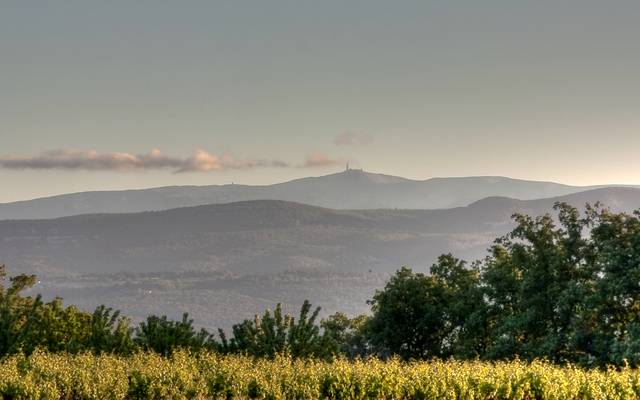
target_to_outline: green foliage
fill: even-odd
[[[234,352],[240,352],[256,356],[274,357],[276,354],[285,352],[288,347],[288,334],[293,321],[291,316],[283,314],[281,304],[278,304],[272,314],[270,310],[266,310],[262,317],[256,315],[253,320],[246,320],[233,326],[233,337],[230,341],[229,347],[224,350]]]
[[[483,278],[492,329],[487,357],[496,358],[519,356],[529,359],[545,357],[555,361],[572,361],[587,364],[605,365],[611,363],[621,365],[625,358],[634,364],[640,358],[632,353],[639,339],[637,326],[640,307],[640,222],[637,215],[617,214],[598,207],[589,207],[582,218],[576,209],[565,204],[556,204],[558,225],[549,215],[534,218],[516,214],[517,227],[508,235],[497,241],[484,265]]]
[[[483,290],[479,287],[480,279],[480,272],[478,264],[468,268],[465,262],[454,257],[450,253],[439,257],[438,262],[431,267],[431,275],[437,286],[441,288],[442,297],[440,306],[444,309],[444,319],[445,327],[440,350],[441,355],[447,357],[454,355],[465,358],[477,357],[484,352],[486,344],[484,337],[487,331],[486,322],[486,309],[483,304]]]
[[[246,320],[232,327],[233,336],[228,342],[224,333],[220,331],[223,352],[237,352],[250,355],[273,358],[278,354],[286,353],[294,357],[329,357],[333,355],[333,350],[338,346],[330,347],[326,333],[322,334],[320,327],[316,322],[320,310],[318,306],[312,313],[310,301],[305,301],[302,306],[297,320],[293,317],[282,313],[281,304],[278,304],[273,312],[266,310],[263,316],[256,315],[253,320]]]
[[[321,307],[317,307],[310,315],[311,307],[311,303],[306,299],[301,308],[298,320],[292,319],[288,334],[288,343],[290,354],[294,357],[322,356],[324,352],[323,343],[320,333],[320,329],[316,322]]]
[[[364,332],[379,353],[398,354],[405,358],[443,357],[501,359],[518,357],[529,360],[545,358],[555,362],[574,362],[586,365],[637,365],[640,361],[640,214],[613,213],[598,206],[588,206],[582,216],[575,207],[560,203],[555,205],[556,217],[546,215],[534,218],[526,215],[514,215],[516,226],[510,233],[496,240],[486,258],[468,267],[461,261],[449,255],[441,256],[428,275],[404,268],[397,272],[382,291],[377,292],[372,301],[373,316]]]
[[[146,351],[152,350],[164,356],[169,355],[177,348],[185,348],[193,350],[199,350],[207,347],[211,348],[215,348],[215,343],[211,335],[205,330],[196,331],[193,325],[193,320],[188,318],[188,313],[184,313],[182,320],[178,321],[169,320],[166,316],[159,317],[154,315],[150,316],[136,328],[136,335],[134,342],[142,349]]]
[[[369,336],[372,343],[381,353],[399,354],[402,358],[419,358],[439,356],[443,353],[442,345],[448,329],[444,288],[438,284],[434,277],[414,272],[410,268],[403,267],[392,277],[383,290],[376,293],[371,302],[373,315],[368,325]]]
[[[369,317],[365,315],[360,315],[351,319],[343,313],[338,312],[321,321],[321,327],[323,331],[324,346],[330,354],[342,354],[349,358],[364,357],[370,353],[370,346],[365,334],[366,325],[368,321]]]
[[[373,314],[367,325],[366,332],[372,344],[380,354],[397,354],[404,358],[447,357],[453,355],[476,356],[482,349],[482,337],[477,335],[484,330],[484,309],[482,305],[482,293],[478,286],[479,282],[479,271],[476,267],[468,269],[465,262],[449,254],[439,257],[438,262],[432,266],[430,275],[414,272],[408,268],[403,268],[394,275],[383,290],[376,293],[371,301]]]
[[[103,306],[98,307],[93,314],[81,311],[74,306],[64,307],[61,299],[57,298],[45,304],[40,297],[22,296],[22,292],[35,284],[35,275],[19,275],[10,279],[11,285],[6,289],[1,282],[6,278],[5,266],[0,266],[0,356],[21,352],[29,354],[39,347],[55,352],[63,351],[73,353],[88,350],[98,353],[102,352],[124,354],[132,351],[132,330],[127,319],[120,317],[119,313]]]
[[[492,329],[491,343],[487,351],[487,356],[493,358],[511,357],[518,355],[526,358],[547,357],[557,361],[575,359],[575,352],[571,343],[572,333],[585,297],[585,272],[584,253],[586,242],[581,235],[587,221],[578,219],[577,209],[559,203],[556,207],[560,212],[558,218],[561,225],[558,229],[552,217],[548,215],[536,218],[520,215],[514,216],[518,226],[508,235],[497,240],[484,264],[483,279]]]
[[[130,327],[130,323],[128,319],[120,316],[120,311],[101,305],[94,312],[91,317],[91,329],[88,341],[87,347],[97,353],[105,353],[128,354],[132,351],[134,344],[132,338],[133,329]]]
[[[177,349],[188,349],[192,351],[209,350],[220,350],[224,352],[239,352],[256,356],[274,357],[278,354],[286,353],[296,357],[330,357],[339,352],[342,343],[330,343],[328,333],[321,333],[321,328],[317,321],[320,308],[313,310],[308,300],[303,303],[298,318],[282,314],[281,305],[277,306],[273,314],[267,310],[261,318],[257,316],[253,321],[247,320],[234,326],[232,339],[228,340],[220,329],[221,343],[217,343],[213,336],[204,329],[197,330],[186,312],[181,320],[173,321],[164,316],[150,316],[133,329],[128,319],[120,316],[120,312],[100,305],[93,313],[82,312],[74,306],[64,307],[60,297],[45,304],[39,296],[34,298],[21,295],[24,290],[34,285],[36,276],[19,275],[10,279],[11,284],[7,289],[0,283],[0,356],[22,352],[28,355],[38,348],[54,352],[76,353],[86,351],[126,355],[139,350],[152,351],[164,356],[169,356]],[[0,266],[0,281],[6,277],[5,266]]]
[[[4,283],[6,276],[6,270],[4,264],[0,268],[0,356],[7,354],[14,353],[20,350],[31,335],[36,326],[33,316],[41,302],[39,298],[22,297],[20,294],[23,290],[32,286],[35,284],[35,276],[21,275],[10,279],[11,285],[5,289]]]

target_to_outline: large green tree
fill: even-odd
[[[449,254],[439,257],[438,262],[431,267],[431,274],[417,273],[406,267],[401,269],[392,277],[383,290],[377,292],[371,302],[373,314],[368,323],[365,332],[371,343],[380,354],[397,354],[405,358],[445,357],[457,354],[472,356],[478,355],[485,345],[479,332],[484,331],[485,317],[481,291],[479,287],[479,271],[476,266],[468,267],[465,262]]]
[[[446,297],[443,287],[432,277],[422,273],[417,273],[409,268],[403,267],[393,275],[382,291],[376,292],[371,302],[373,314],[369,322],[367,330],[371,342],[380,354],[397,354],[404,358],[419,358],[439,356],[443,354],[443,340],[448,332],[446,309]]]
[[[556,362],[572,361],[590,365],[622,364],[625,360],[636,366],[640,361],[640,212],[629,214],[612,212],[600,206],[587,206],[584,213],[562,202],[554,206],[556,213],[536,217],[520,214],[514,215],[515,229],[495,241],[486,257],[470,266],[450,255],[442,255],[429,274],[416,273],[407,268],[400,269],[371,301],[373,314],[364,332],[379,352],[398,354],[404,358],[444,357],[453,356],[461,358],[478,357],[496,359],[519,357],[525,359],[546,358]]]
[[[584,310],[584,302],[593,274],[585,260],[587,242],[583,237],[583,232],[590,220],[581,218],[576,209],[565,204],[559,204],[554,207],[558,210],[557,223],[549,214],[536,218],[518,214],[514,216],[517,226],[512,232],[496,241],[483,265],[482,276],[492,331],[491,343],[486,356],[493,358],[512,357],[516,355],[527,358],[547,357],[557,361],[574,359],[576,355],[572,345],[574,330]]]
[[[581,328],[579,345],[582,351],[591,356],[599,363],[620,363],[625,359],[633,364],[640,363],[640,211],[633,214],[613,213],[605,209],[588,208],[591,239],[588,244],[588,263],[592,277],[589,294],[585,300],[585,310]]]

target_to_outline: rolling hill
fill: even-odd
[[[36,272],[42,281],[34,290],[50,297],[59,295],[71,302],[89,309],[103,303],[117,307],[138,319],[152,312],[178,317],[186,310],[208,327],[228,326],[280,301],[292,312],[306,297],[322,306],[327,313],[341,310],[353,314],[367,311],[366,302],[381,285],[389,274],[404,264],[425,272],[441,253],[450,252],[469,261],[482,256],[494,238],[507,232],[513,226],[510,217],[515,211],[538,215],[550,211],[555,202],[562,201],[578,206],[601,201],[616,211],[629,211],[640,208],[640,188],[605,188],[545,199],[518,200],[502,197],[491,197],[477,201],[465,207],[437,210],[336,210],[277,200],[248,201],[141,213],[84,215],[45,220],[0,221],[0,264],[7,263],[11,273]]]
[[[137,190],[84,192],[10,203],[0,204],[0,219],[31,219],[54,218],[75,215],[101,213],[126,213],[163,210],[182,207],[253,200],[283,200],[336,209],[370,209],[387,208],[410,209],[440,209],[464,206],[490,196],[501,196],[524,200],[565,195],[595,188],[570,186],[555,183],[520,180],[501,177],[482,177],[436,178],[421,181],[355,170],[348,170],[343,172],[326,176],[305,178],[267,186],[226,185],[165,187]]]
[[[550,211],[555,201],[563,201],[579,206],[600,201],[615,210],[629,211],[640,207],[640,188],[604,188],[558,197],[533,200],[518,200],[502,197],[490,197],[463,207],[438,210],[336,210],[277,200],[262,200],[180,208],[168,210],[126,214],[93,214],[46,220],[18,220],[0,221],[0,262],[27,268],[37,265],[61,272],[90,273],[193,271],[229,271],[245,273],[271,273],[284,270],[315,267],[353,272],[372,271],[389,272],[401,265],[427,266],[441,253],[452,251],[467,257],[480,256],[492,238],[507,231],[511,225],[510,217],[515,211],[538,215]]]

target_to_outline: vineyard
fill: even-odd
[[[489,363],[477,361],[450,361],[404,362],[396,359],[388,361],[373,359],[358,361],[337,360],[332,362],[292,359],[283,355],[271,360],[234,355],[227,356],[204,352],[196,354],[179,351],[169,358],[150,353],[140,353],[127,357],[85,354],[73,355],[37,351],[30,356],[14,355],[0,361],[0,394],[6,399],[214,399],[222,398],[259,399],[580,399],[637,399],[640,395],[640,371],[628,368],[603,370],[586,370],[571,366],[557,366],[538,361],[531,363],[516,361]]]

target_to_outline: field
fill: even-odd
[[[13,356],[0,361],[0,394],[5,399],[211,399],[219,398],[302,399],[581,399],[636,399],[640,397],[640,371],[631,369],[585,370],[570,366],[556,366],[543,362],[526,363],[517,361],[495,363],[442,361],[404,363],[398,360],[384,361],[373,359],[362,361],[339,360],[332,362],[298,360],[282,357],[271,360],[203,353],[195,355],[180,351],[170,358],[163,358],[154,354],[142,353],[128,357],[54,354],[36,351],[31,357]]]

